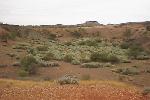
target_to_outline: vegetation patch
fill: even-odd
[[[91,59],[92,61],[103,62],[107,62],[118,63],[120,60],[117,56],[112,54],[104,53],[94,52],[96,53],[92,53],[91,55]]]
[[[77,76],[71,75],[66,75],[64,76],[57,80],[59,81],[57,81],[60,85],[71,84],[79,84],[79,80],[78,80]]]
[[[38,65],[37,67],[37,62],[35,58],[32,56],[31,55],[24,57],[21,61],[21,70],[24,70],[24,72],[28,72],[30,74],[36,74],[37,70]]]
[[[112,70],[113,71],[117,73],[119,73],[125,75],[139,75],[140,73],[140,72],[137,68],[131,67],[129,68],[120,68]]]

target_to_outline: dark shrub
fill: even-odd
[[[21,61],[21,66],[22,70],[23,70],[29,73],[30,74],[35,74],[37,70],[37,63],[36,59],[32,56],[28,56],[24,57]]]
[[[120,68],[115,70],[114,72],[119,73],[125,75],[137,75],[141,72],[138,71],[138,69],[131,67],[133,68]]]
[[[53,33],[49,33],[48,35],[48,39],[53,40],[55,40],[57,36],[57,35]]]
[[[29,74],[27,71],[23,70],[19,70],[19,73],[18,71],[19,76],[24,77],[28,76]]]
[[[123,49],[128,49],[130,47],[130,43],[126,42],[124,42],[119,46]]]
[[[146,25],[146,30],[149,31],[150,31],[150,25],[148,25],[147,27]]]
[[[48,46],[39,46],[38,45],[37,50],[42,51],[47,51],[48,50]]]
[[[136,44],[135,44],[131,46],[129,50],[128,55],[130,57],[137,58],[137,55],[138,57],[141,53],[142,52],[144,51],[142,47],[140,45]]]
[[[64,61],[68,62],[72,62],[73,59],[73,55],[69,54],[64,57]]]
[[[142,92],[143,95],[146,95],[150,93],[150,87],[145,87]]]
[[[48,53],[41,59],[47,61],[55,59],[54,58],[54,54],[50,52]]]
[[[93,40],[85,40],[87,41],[82,41],[78,44],[81,45],[94,46],[95,46],[99,45],[97,43],[97,41]]]
[[[99,61],[105,62],[109,62],[116,63],[120,61],[118,57],[114,55],[106,53],[92,53],[91,58],[92,61],[101,62]]]
[[[79,31],[75,31],[71,33],[74,37],[78,38],[81,37],[81,33]]]

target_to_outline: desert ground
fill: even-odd
[[[82,26],[73,25],[63,26],[52,25],[30,26],[23,26],[4,24],[0,24],[0,100],[46,100],[150,100],[150,31],[150,22],[136,22],[134,23],[129,23],[105,25],[94,25],[90,26],[86,25]],[[64,77],[66,75],[72,75],[71,79]],[[59,80],[64,83],[62,85]]]

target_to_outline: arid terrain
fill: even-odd
[[[42,100],[40,99],[47,100],[150,100],[150,31],[150,22],[138,22],[118,24],[105,25],[97,24],[88,25],[84,24],[76,25],[52,25],[30,26],[24,26],[4,24],[0,24],[0,100]],[[72,75],[71,81],[64,78],[65,75]],[[63,82],[66,82],[62,85],[59,79]]]

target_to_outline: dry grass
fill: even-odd
[[[40,82],[26,81],[10,80],[4,79],[0,79],[0,100],[43,100],[148,100],[149,98],[140,94],[139,93],[137,89],[129,85],[127,85],[123,83],[111,81],[81,81],[79,85],[59,85],[54,82]]]

